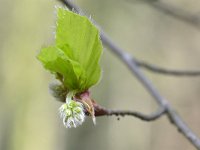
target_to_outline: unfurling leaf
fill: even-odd
[[[102,45],[99,36],[99,32],[97,28],[85,17],[64,9],[58,8],[58,15],[56,30],[56,34],[55,45],[45,48],[41,49],[41,50],[37,57],[42,63],[44,67],[52,73],[56,75],[57,74],[61,75],[63,80],[62,81],[65,87],[70,91],[74,91],[81,92],[85,91],[98,82],[100,78],[101,74],[101,69],[99,65],[99,61],[102,51]]]

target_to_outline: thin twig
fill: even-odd
[[[156,10],[174,18],[174,19],[179,20],[192,26],[199,30],[200,28],[200,17],[193,14],[189,12],[187,12],[184,10],[168,4],[165,2],[157,0],[138,0],[138,2],[144,2]],[[130,1],[132,0],[128,0]]]
[[[152,95],[159,106],[166,108],[166,113],[171,122],[177,127],[180,132],[181,133],[199,150],[200,150],[200,140],[190,128],[185,124],[177,113],[174,113],[174,111],[172,107],[165,98],[161,96],[161,95],[158,91],[153,85],[150,81],[150,80],[146,78],[142,72],[140,70],[137,64],[134,59],[129,55],[121,48],[116,45],[101,29],[101,38],[103,43],[108,46],[113,53],[118,56],[119,59],[124,62],[124,63],[131,71],[136,77],[143,85],[150,94]],[[62,2],[70,9],[74,9],[74,11],[80,12],[80,8],[75,5],[71,2],[66,0],[59,0]]]
[[[149,71],[153,71],[151,72],[161,74],[163,75],[167,75],[181,77],[199,77],[200,75],[200,71],[196,71],[196,70],[194,71],[190,70],[192,71],[187,70],[183,71],[177,70],[172,70],[164,68],[159,67],[153,64],[149,64],[149,63],[137,60],[136,59],[136,64],[140,67],[148,70]]]
[[[160,109],[157,111],[151,114],[148,114],[148,115],[140,113],[141,112],[132,111],[116,110],[108,110],[108,113],[105,115],[112,116],[112,115],[119,116],[133,116],[140,119],[144,121],[153,121],[159,118],[164,114],[165,114],[166,111],[165,108],[161,108],[163,109]]]
[[[140,112],[131,110],[132,111],[128,110],[115,110],[107,109],[101,106],[97,103],[95,102],[97,101],[92,100],[93,106],[95,111],[95,115],[96,117],[108,115],[106,116],[113,116],[111,115],[120,116],[133,116],[144,121],[153,121],[159,118],[166,113],[167,110],[166,107],[164,107],[160,106],[157,111],[154,112],[150,114],[144,114]],[[87,114],[89,114],[88,112]]]

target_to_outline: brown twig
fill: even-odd
[[[159,106],[160,108],[164,108],[165,110],[163,114],[166,114],[171,122],[175,125],[180,132],[181,133],[199,150],[200,150],[200,140],[196,134],[184,123],[181,117],[176,113],[175,112],[172,107],[168,102],[158,91],[153,85],[140,70],[134,58],[132,57],[128,54],[121,48],[114,43],[102,30],[100,30],[102,42],[109,47],[112,52],[126,65],[135,76],[152,96]],[[73,10],[79,13],[81,12],[81,11],[79,7],[75,5],[71,2],[67,0],[59,0],[63,3],[70,9],[75,9]],[[111,113],[112,111],[109,113],[112,114],[118,114],[129,115],[131,114],[130,111],[113,111],[113,113]],[[137,115],[132,115],[135,116]]]
[[[151,114],[144,114],[140,112],[134,111],[117,110],[107,110],[107,114],[104,115],[111,116],[113,115],[118,116],[133,116],[144,121],[153,121],[161,117],[166,111],[166,109],[164,108],[162,108]]]
[[[136,111],[131,111],[119,110],[115,110],[107,109],[103,107],[96,103],[96,101],[92,100],[93,106],[95,111],[95,115],[96,117],[108,115],[106,116],[123,116],[121,117],[128,116],[133,116],[144,121],[153,121],[159,118],[166,112],[166,108],[164,107],[158,107],[160,108],[156,111],[150,114],[144,114],[140,112]],[[87,114],[89,114],[88,112]]]

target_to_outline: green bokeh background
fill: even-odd
[[[53,99],[48,90],[48,85],[53,79],[51,75],[46,71],[42,67],[35,57],[39,51],[41,47],[52,44],[54,39],[54,30],[56,17],[55,6],[60,6],[61,4],[53,0],[16,0],[10,1],[4,0],[0,0],[0,150],[53,150],[57,149],[62,150],[103,150],[119,150],[124,149],[129,150],[133,149],[138,150],[175,150],[179,149],[190,150],[196,149],[184,138],[176,130],[168,121],[166,117],[163,117],[157,121],[148,123],[139,120],[135,118],[128,117],[120,118],[119,122],[116,117],[103,117],[97,118],[97,126],[92,125],[91,118],[87,118],[84,124],[76,129],[65,129],[58,115],[58,109],[61,103]],[[101,25],[104,30],[122,47],[137,58],[166,68],[195,69],[200,69],[200,30],[170,17],[153,9],[149,5],[127,1],[117,0],[77,0],[76,3],[78,4]],[[105,47],[101,63],[103,70],[103,75],[100,84],[96,86],[92,89],[92,95],[100,104],[109,108],[118,108],[123,109],[138,110],[145,113],[153,112],[156,108],[155,102],[121,62]],[[170,102],[195,132],[200,136],[200,78],[179,78],[169,77],[153,74],[146,71],[144,73],[148,76],[163,95],[170,100]],[[166,2],[195,14],[199,14],[200,4],[199,0],[171,0]]]

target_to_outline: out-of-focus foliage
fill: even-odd
[[[122,118],[118,122],[115,117],[107,117],[97,118],[97,124],[95,127],[91,121],[86,120],[84,124],[76,129],[66,129],[60,122],[58,114],[58,109],[61,103],[54,100],[48,91],[48,84],[52,79],[48,72],[45,72],[35,57],[41,48],[52,44],[54,40],[53,30],[56,19],[55,10],[55,4],[59,4],[52,0],[0,0],[0,97],[0,149],[5,150],[53,150],[57,149],[62,150],[87,150],[91,149],[100,150],[112,150],[130,149],[145,150],[175,150],[179,149],[190,150],[195,149],[178,133],[174,127],[169,124],[165,117],[155,122],[149,123],[143,122],[137,119],[128,117]],[[200,65],[200,31],[194,28],[157,11],[145,4],[132,3],[128,1],[112,0],[80,0],[75,1],[90,14],[117,43],[131,54],[140,59],[165,67],[175,69],[197,69]],[[147,113],[152,112],[156,107],[151,98],[122,63],[117,59],[105,48],[102,61],[103,75],[102,79],[99,85],[93,88],[93,96],[103,105],[110,108],[115,108],[137,110]],[[166,77],[149,73],[144,71],[164,96],[167,97],[184,119],[197,134],[200,135],[200,122],[199,118],[200,114],[200,104],[199,100],[200,94],[200,78],[180,78]],[[195,14],[199,14],[200,4],[199,0],[171,0],[167,2],[187,10]]]

